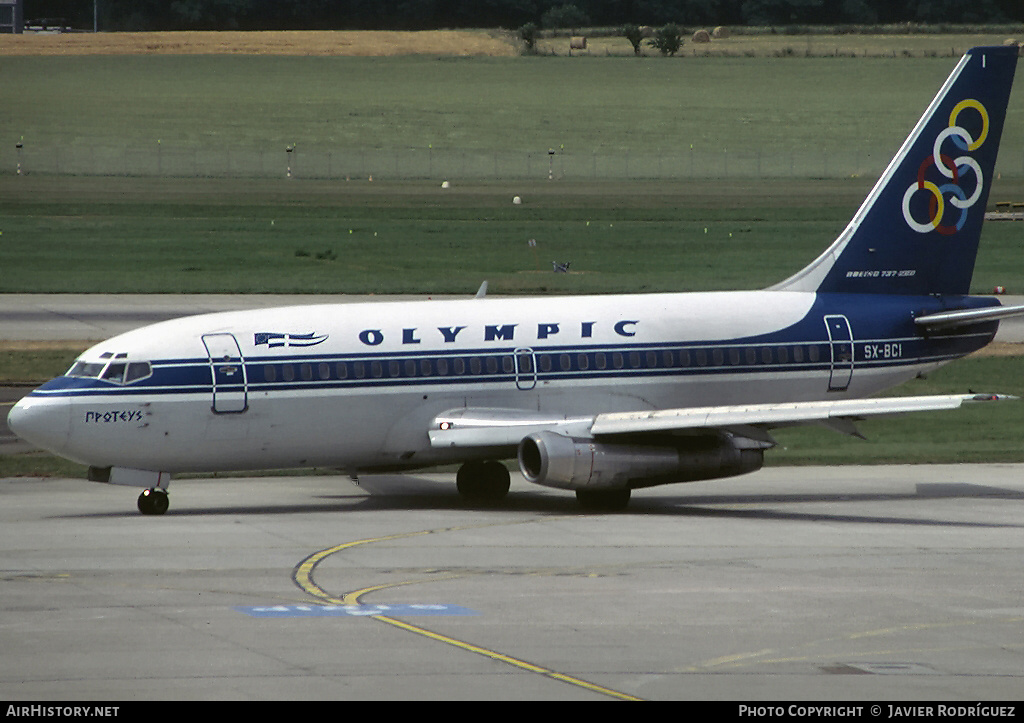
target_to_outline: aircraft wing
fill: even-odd
[[[724,431],[759,442],[765,446],[775,445],[767,431],[776,428],[811,424],[825,426],[842,433],[861,437],[853,423],[867,418],[915,412],[957,409],[964,403],[1016,399],[1008,395],[988,394],[966,394],[785,403],[700,407],[599,414],[592,417],[569,417],[510,409],[456,409],[436,417],[429,435],[433,447],[513,447],[527,435],[541,431],[550,431],[574,438],[587,438],[627,435],[690,433],[706,430]]]

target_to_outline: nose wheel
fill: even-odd
[[[169,506],[169,500],[166,491],[158,488],[151,488],[142,492],[138,499],[138,508],[141,513],[145,515],[161,515],[165,513]]]

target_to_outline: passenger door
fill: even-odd
[[[208,353],[212,379],[212,411],[217,414],[240,413],[247,411],[247,381],[244,360],[235,336],[229,333],[205,334],[202,339]]]

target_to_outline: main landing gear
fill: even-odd
[[[589,490],[576,490],[577,501],[584,510],[599,512],[613,512],[625,509],[630,499],[631,492],[630,488],[615,489]]]
[[[141,513],[145,515],[161,515],[165,513],[169,506],[168,494],[165,490],[158,488],[151,488],[142,492],[138,499],[138,508]]]
[[[468,462],[459,469],[456,479],[458,491],[463,498],[470,502],[496,502],[505,498],[510,488],[510,475],[504,465],[496,461],[484,461],[482,462]]]

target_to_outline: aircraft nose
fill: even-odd
[[[70,406],[58,400],[42,399],[25,397],[13,406],[8,414],[7,423],[11,431],[21,439],[34,445],[53,452],[58,452],[66,446],[70,432]]]

